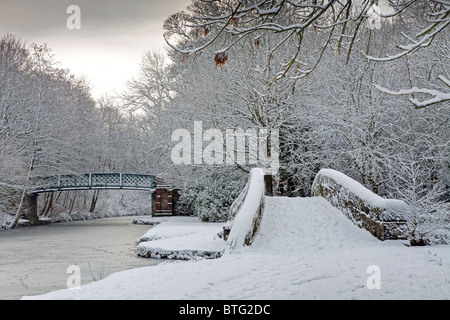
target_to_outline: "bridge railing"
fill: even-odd
[[[247,184],[239,196],[230,208],[231,219],[225,226],[229,231],[227,238],[227,244],[225,252],[230,252],[236,247],[241,246],[250,245],[261,221],[264,202],[265,187],[264,172],[261,168],[255,168],[251,170]]]
[[[330,169],[322,169],[316,176],[312,186],[312,196],[322,196],[335,207],[339,210],[358,226],[368,231],[380,240],[395,239],[406,239],[407,227],[406,218],[409,208],[407,204],[401,200],[391,199],[385,199],[377,195],[353,179],[338,171]]]
[[[35,187],[31,193],[36,193],[56,191],[73,190],[102,189],[131,189],[154,190],[157,183],[156,176],[152,175],[136,174],[114,173],[87,173],[89,174],[73,175],[62,175],[36,178],[34,182]]]

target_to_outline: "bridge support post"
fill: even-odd
[[[26,195],[24,200],[25,218],[29,220],[31,225],[36,225],[40,224],[39,219],[37,212],[37,204],[38,194],[30,194]]]
[[[156,215],[156,191],[155,191],[151,193],[151,213],[152,217],[155,217]]]
[[[265,195],[268,196],[272,196],[274,195],[273,190],[273,176],[271,175],[266,175],[264,176],[265,188]]]

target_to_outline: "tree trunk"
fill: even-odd
[[[40,215],[43,216],[45,211],[46,210],[49,198],[49,194],[45,194],[44,199],[44,205],[43,205],[41,210]]]
[[[33,153],[30,162],[26,179],[22,193],[21,199],[14,218],[12,222],[10,223],[8,227],[9,229],[13,229],[17,226],[23,206],[24,202],[24,200],[27,194],[29,181],[31,180],[31,176],[34,166],[35,159],[36,155],[36,150],[37,142],[36,137],[33,142]]]
[[[77,191],[75,191],[74,194],[73,200],[72,200],[69,212],[69,214],[71,214],[73,210],[75,201],[76,201],[77,193]]]
[[[66,205],[69,198],[69,196],[70,192],[68,191],[64,193],[64,196],[62,206],[65,210],[67,210],[67,206]]]
[[[89,212],[92,213],[94,212],[98,198],[99,191],[97,190],[95,190],[93,195],[90,208]]]
[[[46,217],[48,217],[51,210],[53,206],[53,202],[54,194],[55,193],[51,192],[48,199],[47,199],[46,203],[46,207],[44,213],[43,211],[43,216]]]

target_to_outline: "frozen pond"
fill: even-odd
[[[29,227],[0,232],[0,299],[19,299],[25,295],[34,295],[67,288],[67,280],[73,274],[65,272],[70,265],[79,265],[81,272],[81,285],[86,284],[102,278],[114,272],[139,267],[160,264],[163,260],[149,259],[136,257],[136,240],[144,234],[151,226],[145,225],[136,225],[131,222],[137,216],[130,216],[52,224],[33,227]]]

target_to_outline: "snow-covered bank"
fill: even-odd
[[[23,299],[248,299],[450,299],[450,246],[408,247],[401,241],[379,241],[366,231],[358,228],[338,210],[334,208],[323,198],[289,198],[271,197],[265,199],[265,209],[260,228],[251,246],[238,248],[218,259],[174,262],[115,273],[100,281],[72,290],[55,291],[44,295],[23,297]],[[379,266],[380,289],[370,289],[367,284],[373,274],[367,272],[370,266]]]
[[[122,217],[135,216],[146,215],[146,213],[130,212],[121,212],[113,213],[111,212],[105,213],[77,212],[69,213],[65,212],[60,214],[52,218],[39,217],[40,224],[46,224],[59,223],[81,221],[93,220],[107,218]],[[32,227],[29,220],[25,219],[19,219],[17,228]],[[11,230],[7,227],[12,221],[9,216],[4,224],[0,226],[0,231],[4,231]],[[151,215],[149,213],[147,215]]]
[[[224,223],[205,223],[200,221],[198,217],[171,217],[162,220],[155,218],[148,219],[147,223],[157,224],[143,235],[138,241],[137,255],[150,258],[186,259],[190,259],[202,257],[211,258],[216,258],[220,257],[225,248],[226,242],[217,235],[222,232]]]
[[[106,218],[132,216],[151,215],[151,200],[148,192],[138,192],[134,193],[123,191],[120,192],[104,190],[99,198],[98,203],[94,212],[90,212],[88,208],[79,207],[70,212],[64,210],[63,207],[56,206],[55,213],[48,217],[39,217],[41,224],[56,223],[62,222],[79,221],[92,220]],[[0,211],[0,231],[8,230],[8,226],[13,220],[13,216],[9,214]],[[30,226],[30,221],[26,219],[20,219],[18,227],[26,227]],[[43,204],[39,203],[37,208],[41,208]]]

